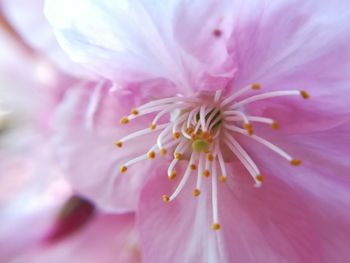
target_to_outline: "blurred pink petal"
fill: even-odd
[[[24,209],[25,205],[19,206],[12,203],[11,206],[14,213],[17,208],[18,219],[7,212],[3,214],[1,221],[0,236],[0,258],[1,262],[94,262],[98,259],[104,262],[140,262],[139,245],[134,226],[134,214],[116,215],[106,215],[100,214],[94,215],[94,208],[92,204],[85,200],[77,196],[72,196],[65,203],[59,212],[59,202],[49,206],[42,203],[39,210],[32,210],[27,213],[22,213],[18,214],[18,209]]]
[[[57,156],[70,181],[74,184],[76,190],[92,198],[104,209],[114,211],[128,211],[135,210],[140,188],[146,178],[145,174],[150,173],[153,166],[141,164],[132,168],[134,176],[126,176],[120,175],[117,167],[122,165],[126,159],[131,158],[136,150],[146,151],[148,146],[146,141],[134,141],[123,155],[115,155],[115,133],[122,135],[129,133],[130,129],[142,127],[146,122],[133,125],[129,129],[121,128],[116,131],[118,119],[125,115],[128,109],[139,98],[128,92],[110,92],[108,83],[101,83],[95,86],[90,84],[73,87],[67,92],[63,101],[58,108],[54,124],[55,129],[53,141]],[[153,140],[154,136],[149,137]]]
[[[134,229],[134,218],[133,214],[127,214],[123,215],[101,215],[94,219],[92,223],[76,236],[53,247],[38,255],[38,262],[61,262],[65,259],[72,262],[96,262],[96,260],[107,263],[110,262],[133,263],[140,262],[140,257],[137,236]]]
[[[30,2],[23,0],[2,0],[1,5],[2,11],[13,27],[20,35],[26,43],[26,44],[32,48],[34,52],[38,52],[40,56],[44,56],[53,63],[60,69],[70,75],[92,79],[95,77],[92,73],[85,70],[77,64],[72,62],[59,46],[53,32],[45,18],[43,11],[45,0],[35,0]]]
[[[43,262],[56,262],[83,263],[100,261],[101,262],[107,262],[134,263],[141,262],[137,237],[134,227],[134,218],[133,214],[127,214],[123,215],[98,215],[86,226],[81,231],[66,239],[58,243],[50,245],[44,245],[35,247],[23,255],[16,258],[16,262],[34,262],[38,263]]]

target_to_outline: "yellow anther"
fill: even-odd
[[[126,166],[122,166],[120,169],[121,174],[122,173],[125,173],[127,171],[127,167]]]
[[[261,86],[259,83],[255,83],[251,85],[251,88],[254,90],[258,90],[262,87]]]
[[[116,143],[115,142],[116,147],[121,148],[123,145],[124,144],[120,141]]]
[[[194,132],[194,129],[191,127],[190,127],[186,129],[186,133],[190,135]]]
[[[129,122],[129,121],[128,117],[123,117],[122,119],[121,117],[120,123],[123,124],[128,124]]]
[[[149,126],[151,130],[155,130],[156,128],[156,124],[152,124],[154,123],[150,124],[150,126]]]
[[[211,135],[209,138],[207,138],[208,143],[212,143],[213,141],[213,139]]]
[[[181,160],[183,155],[181,154],[183,153],[175,153],[175,155],[174,155],[176,160]]]
[[[279,123],[275,121],[271,124],[272,129],[277,130],[280,128]]]
[[[134,107],[131,111],[131,114],[136,116],[137,115],[139,114],[138,110],[135,108]]]
[[[264,175],[263,177],[260,173],[259,175],[255,175],[257,176],[255,177],[257,181],[262,182],[264,181]]]
[[[201,136],[204,140],[205,139],[211,137],[211,134],[208,132],[206,131],[202,133]]]
[[[244,128],[250,136],[253,135],[253,128],[251,123],[245,123],[243,127],[244,127]]]
[[[222,182],[226,182],[227,178],[227,176],[221,175],[219,178],[220,181]]]
[[[164,203],[168,203],[170,200],[169,196],[165,195],[164,196],[163,194],[162,199]]]
[[[154,159],[156,154],[155,153],[154,151],[150,151],[149,153],[148,151],[148,157],[151,161],[152,160]]]
[[[301,160],[296,159],[292,159],[290,162],[291,165],[295,166],[299,166],[301,164]]]
[[[214,159],[214,157],[210,152],[207,156],[208,161],[213,161]]]
[[[174,170],[168,175],[169,179],[175,179],[177,175],[177,174],[175,170]]]
[[[213,223],[211,227],[213,231],[214,230],[217,231],[215,230],[220,230],[221,228],[220,224],[216,223],[214,223],[214,225]]]
[[[201,193],[199,189],[194,189],[192,193],[194,197],[198,197],[200,194]]]
[[[302,90],[301,89],[300,94],[304,99],[309,99],[310,97],[310,96],[306,91]]]
[[[167,152],[165,148],[161,148],[163,149],[160,149],[160,155],[162,156],[166,155]]]
[[[179,139],[181,135],[180,132],[174,132],[173,135],[174,139]]]
[[[203,176],[208,177],[210,176],[210,171],[208,170],[204,170],[203,172]]]
[[[196,164],[191,164],[190,166],[191,170],[196,170],[197,168]]]

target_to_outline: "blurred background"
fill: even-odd
[[[53,147],[50,141],[51,124],[55,114],[55,110],[69,88],[80,83],[94,81],[95,76],[76,65],[62,52],[45,18],[43,11],[44,0],[0,0],[0,262],[97,262],[136,262],[140,261],[136,235],[133,230],[134,218],[133,214],[113,215],[105,214],[97,210],[93,203],[76,193],[65,179],[64,175],[55,161]]]

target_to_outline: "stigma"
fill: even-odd
[[[148,128],[140,130],[128,135],[116,142],[117,148],[122,148],[128,141],[153,133],[157,133],[157,138],[148,151],[126,162],[120,169],[120,173],[125,173],[129,166],[142,161],[155,159],[159,156],[168,155],[172,157],[168,164],[167,175],[171,181],[180,175],[175,171],[180,160],[185,161],[187,165],[174,191],[168,195],[163,195],[162,200],[166,203],[173,201],[181,192],[192,173],[196,178],[196,183],[193,187],[192,195],[196,198],[200,198],[202,185],[202,181],[210,178],[211,184],[212,216],[212,230],[222,229],[219,223],[218,198],[218,182],[226,182],[228,175],[226,166],[231,160],[233,155],[244,166],[251,178],[254,187],[261,187],[264,178],[257,164],[237,139],[237,134],[243,135],[264,146],[284,159],[292,165],[297,166],[301,164],[301,160],[296,159],[284,150],[271,142],[255,134],[253,126],[257,123],[268,125],[275,130],[279,129],[279,124],[273,119],[266,117],[249,115],[246,110],[248,105],[255,102],[279,97],[298,96],[304,99],[309,99],[309,94],[303,90],[288,90],[260,93],[261,85],[257,83],[253,83],[228,96],[223,96],[221,90],[209,94],[197,94],[192,97],[171,97],[152,101],[131,110],[130,115],[123,117],[120,121],[123,126],[136,119],[146,115],[152,115],[153,119]],[[159,160],[167,162],[164,158]]]

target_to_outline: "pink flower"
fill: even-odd
[[[57,112],[55,141],[58,154],[75,187],[98,202],[102,208],[113,211],[136,210],[141,238],[143,258],[146,262],[292,262],[344,262],[348,256],[347,247],[349,232],[348,208],[350,203],[347,157],[350,151],[344,144],[349,141],[349,87],[350,49],[348,45],[350,34],[348,4],[345,0],[330,4],[323,1],[191,1],[154,1],[150,4],[143,1],[47,1],[46,12],[62,46],[72,59],[94,70],[114,82],[103,81],[97,87],[81,86],[70,90]],[[280,134],[270,130],[277,127],[281,124]],[[115,150],[111,142],[117,139],[117,147],[122,149]],[[116,125],[117,117],[126,126]],[[259,189],[252,187],[261,185],[265,175],[266,181]]]

